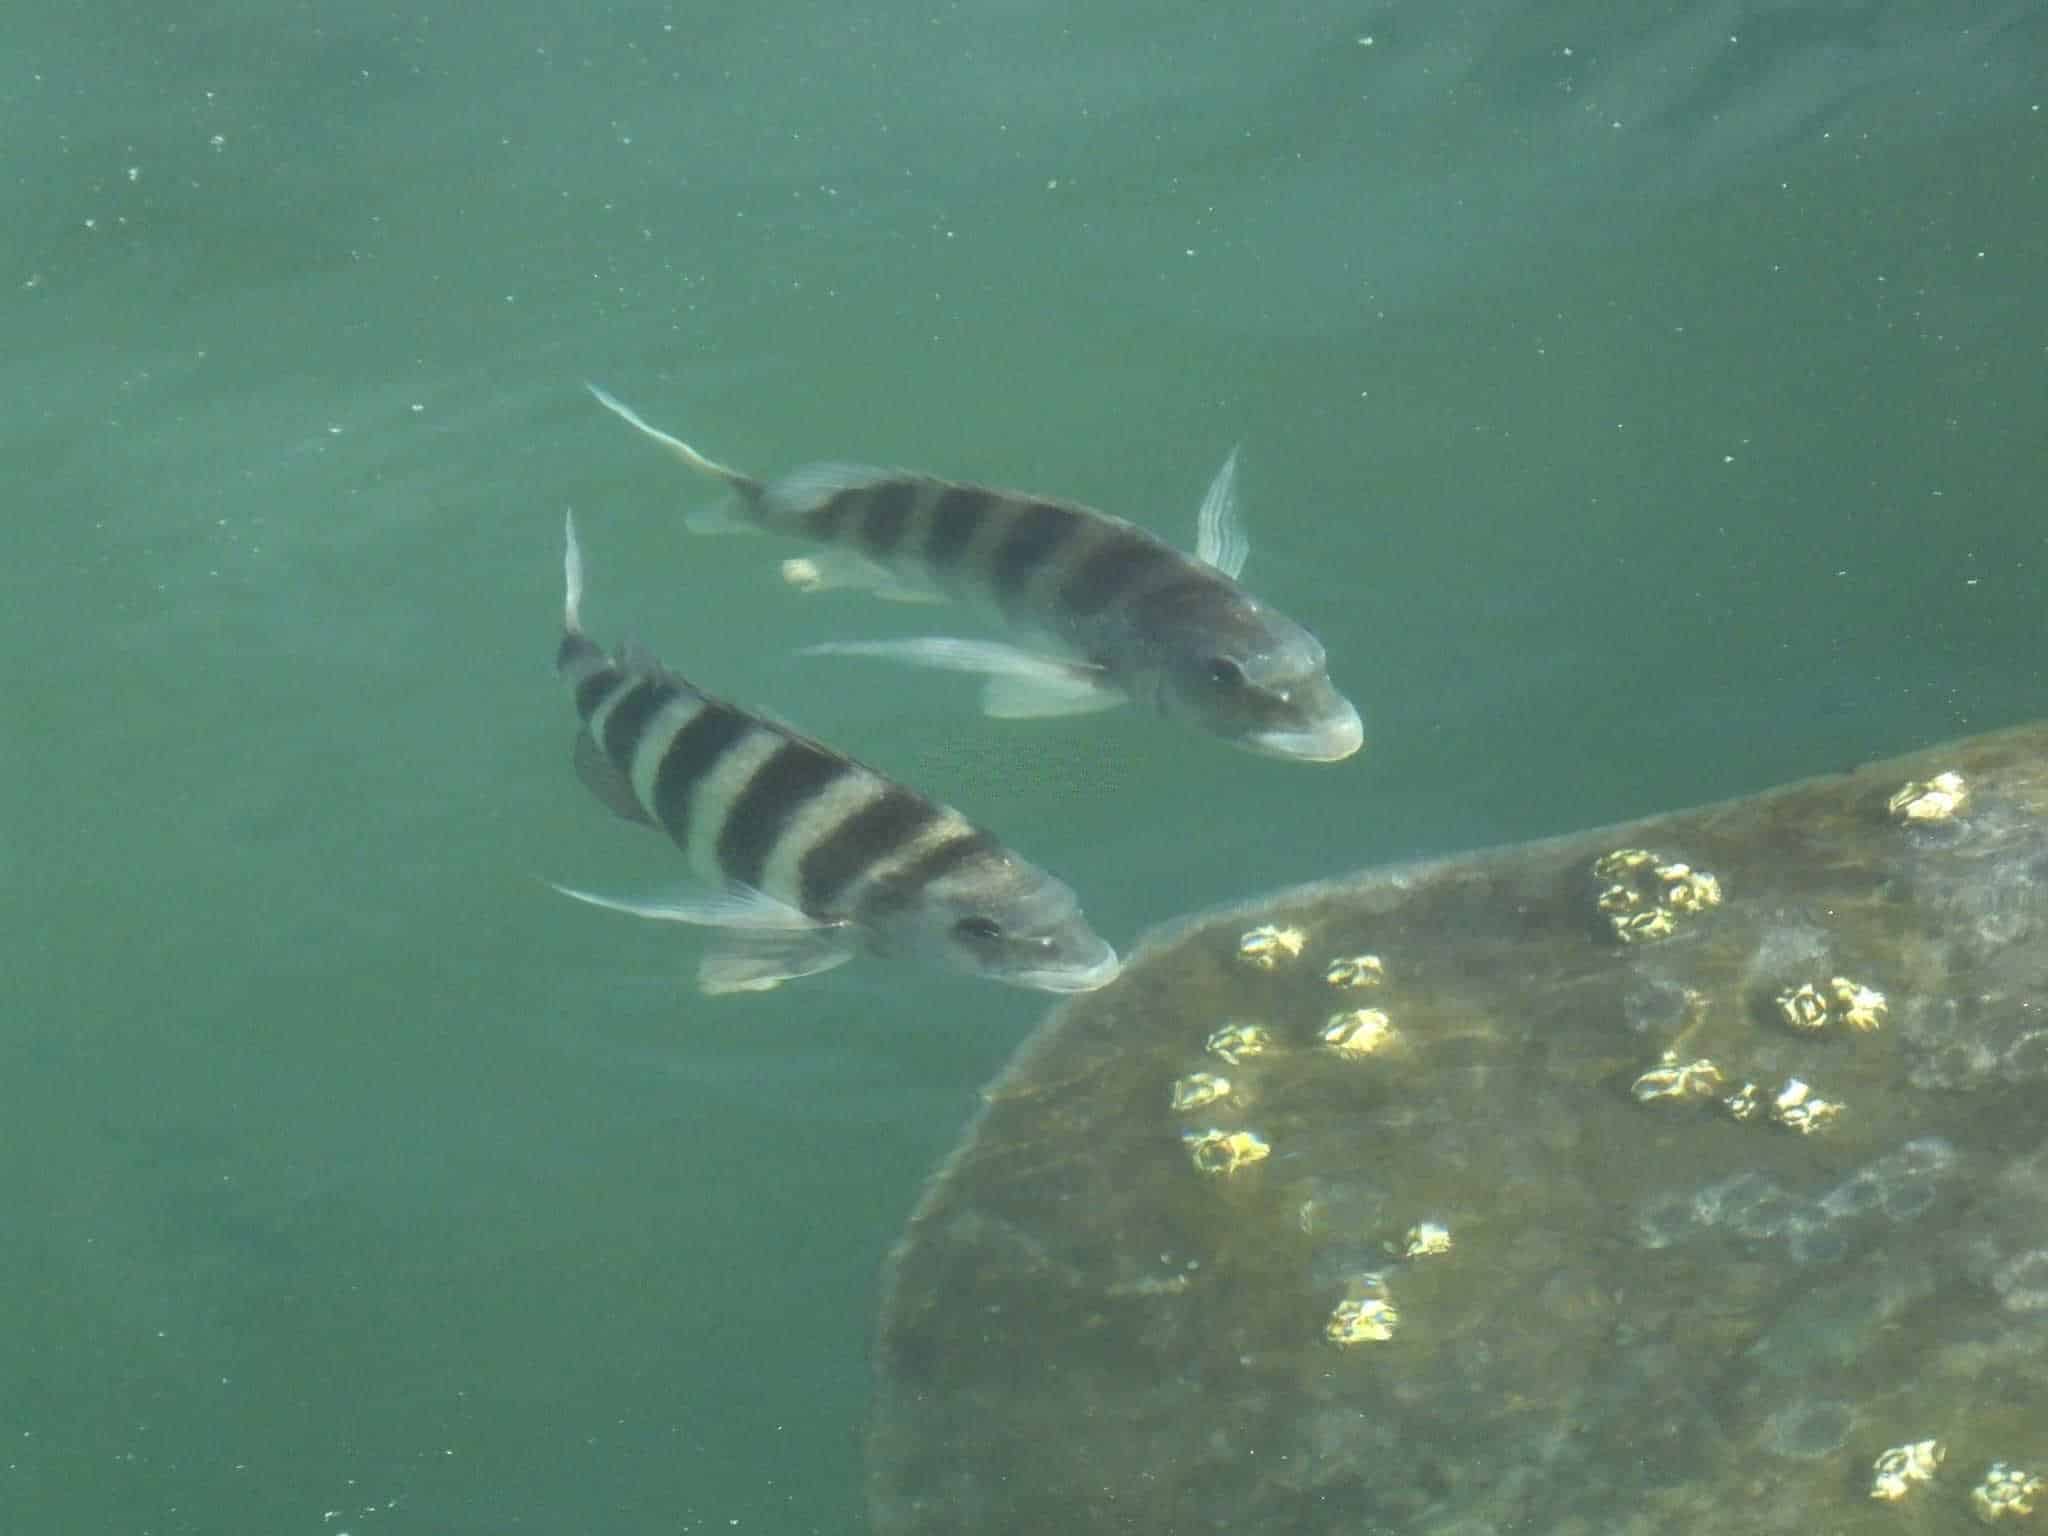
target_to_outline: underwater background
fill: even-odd
[[[988,1080],[1045,1011],[1043,998],[866,962],[759,998],[698,998],[692,935],[576,907],[542,882],[655,892],[679,873],[672,850],[598,807],[569,771],[573,711],[555,678],[562,509],[574,507],[590,565],[587,621],[960,807],[1074,885],[1112,943],[1193,909],[1365,865],[1523,840],[1739,793],[2048,713],[2048,15],[2037,4],[1190,4],[263,6],[93,4],[16,18],[0,61],[0,459],[9,493],[1,862],[8,1003],[0,1033],[0,1528],[10,1532],[857,1532],[876,1268]],[[723,460],[764,474],[823,457],[903,465],[1081,499],[1187,541],[1207,477],[1238,442],[1252,588],[1314,629],[1367,720],[1367,750],[1331,767],[1261,760],[1126,712],[1039,723],[981,721],[968,681],[791,654],[807,642],[929,631],[932,612],[783,588],[776,541],[690,537],[680,515],[707,491],[592,404],[588,377]]]

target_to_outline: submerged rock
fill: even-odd
[[[1995,1517],[2029,1525],[2048,1441],[2048,729],[2034,725],[1730,803],[1568,838],[1333,880],[1194,919],[1152,937],[1111,988],[1062,1004],[989,1090],[985,1111],[929,1189],[889,1266],[870,1447],[871,1520],[879,1536],[1150,1533],[1898,1531],[1904,1504],[1944,1531]]]

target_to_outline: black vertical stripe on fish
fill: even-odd
[[[688,851],[691,805],[696,787],[715,766],[725,752],[753,729],[749,719],[735,708],[707,699],[702,709],[679,729],[663,750],[653,778],[651,809],[678,847]]]
[[[758,889],[768,860],[793,817],[843,776],[855,771],[851,763],[807,741],[788,740],[757,767],[730,806],[717,843],[717,865],[729,878]]]
[[[629,771],[642,734],[651,717],[678,694],[675,683],[644,677],[633,683],[616,701],[603,720],[601,744],[608,758],[623,770]]]
[[[803,517],[804,526],[811,535],[827,541],[843,538],[850,525],[857,529],[861,512],[871,493],[867,486],[857,486],[835,491]]]
[[[924,887],[980,857],[1002,854],[1001,844],[989,834],[963,824],[960,832],[922,853],[901,868],[893,869],[876,879],[871,889],[863,894],[857,904],[865,914],[875,914],[913,903]]]
[[[987,522],[989,512],[999,498],[979,487],[956,485],[946,487],[932,511],[930,529],[922,553],[935,568],[945,569],[957,563]]]
[[[1083,520],[1075,510],[1057,503],[1033,502],[1024,504],[997,547],[992,564],[992,576],[996,592],[1005,598],[1020,595],[1037,569],[1067,539],[1079,534]]]
[[[905,479],[894,479],[882,482],[872,487],[861,517],[858,533],[859,543],[865,552],[876,557],[885,557],[893,552],[902,539],[916,503],[917,485]]]
[[[862,873],[909,843],[940,818],[940,810],[919,794],[891,785],[874,799],[844,819],[804,854],[797,869],[800,900],[804,910],[814,913],[827,912]]]
[[[1082,561],[1065,586],[1062,594],[1069,609],[1078,616],[1093,616],[1110,606],[1117,598],[1164,569],[1181,563],[1179,555],[1165,546],[1125,529],[1115,529],[1102,539]]]
[[[1200,605],[1215,605],[1220,595],[1217,581],[1203,574],[1191,573],[1177,580],[1169,580],[1147,590],[1135,600],[1134,617],[1141,625],[1163,625],[1173,622],[1179,611]]]
[[[624,681],[623,674],[608,663],[600,663],[596,669],[576,683],[574,698],[579,717],[587,724],[604,700]],[[570,652],[571,639],[582,641],[581,635],[564,640],[562,662],[565,666],[573,659]],[[597,647],[584,640],[583,647],[590,652],[595,652]]]

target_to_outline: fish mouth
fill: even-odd
[[[1362,720],[1356,708],[1346,703],[1341,713],[1306,729],[1259,731],[1246,738],[1246,744],[1254,750],[1276,757],[1319,762],[1340,761],[1358,752],[1364,744],[1364,730]]]
[[[1014,972],[1004,978],[1013,984],[1039,990],[1062,993],[1076,993],[1097,990],[1107,985],[1119,975],[1122,963],[1114,950],[1105,943],[1096,959],[1085,964],[1072,964],[1051,968]]]

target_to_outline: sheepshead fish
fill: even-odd
[[[699,473],[723,482],[735,493],[736,508],[692,514],[698,531],[767,531],[807,540],[819,548],[814,558],[785,562],[785,576],[808,589],[861,586],[898,599],[967,599],[1023,639],[1023,645],[945,636],[813,646],[810,652],[872,656],[986,675],[982,708],[991,716],[1017,718],[1085,713],[1129,701],[1263,754],[1312,761],[1341,761],[1363,745],[1362,718],[1328,677],[1324,647],[1307,629],[1261,602],[1236,581],[1250,548],[1235,506],[1235,451],[1211,483],[1198,517],[1197,555],[1189,556],[1131,522],[1084,506],[906,472],[825,462],[767,483],[710,459],[592,384],[597,401]]]
[[[574,749],[577,771],[600,800],[624,817],[663,829],[682,851],[703,888],[671,900],[637,903],[557,886],[579,900],[644,917],[721,929],[722,941],[701,961],[699,981],[707,993],[762,990],[839,965],[862,950],[944,965],[977,976],[1053,992],[1087,991],[1108,984],[1120,969],[1115,951],[1089,928],[1072,891],[959,814],[809,738],[702,692],[649,657],[607,654],[584,634],[580,617],[583,565],[572,516],[565,525],[565,608],[556,669],[572,689],[582,724]]]

